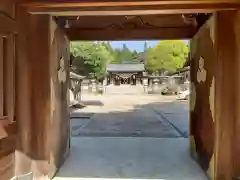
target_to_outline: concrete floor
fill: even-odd
[[[188,129],[188,104],[185,102],[179,102],[171,97],[153,96],[123,95],[121,96],[113,96],[85,97],[84,100],[88,102],[87,108],[75,112],[75,117],[72,122],[71,154],[54,179],[57,180],[108,179],[148,179],[171,180],[207,180],[206,176],[196,162],[189,156],[188,139],[186,136]],[[79,116],[85,115],[85,118],[76,118]],[[88,103],[92,101],[96,103]]]
[[[184,138],[169,139],[163,138],[149,138],[103,137],[82,137],[80,138],[72,138],[72,144],[71,155],[59,172],[54,180],[63,180],[72,179],[76,180],[85,179],[99,179],[97,178],[106,179],[148,179],[171,180],[206,180],[205,175],[197,164],[193,161],[189,155],[188,146],[188,140]]]

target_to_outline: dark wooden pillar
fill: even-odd
[[[236,92],[235,100],[237,101],[235,109],[236,111],[236,121],[234,125],[234,129],[233,146],[234,151],[233,156],[233,158],[234,162],[233,161],[234,169],[234,177],[240,177],[240,32],[240,11],[237,11],[235,15],[235,21],[234,25],[235,33],[235,38],[236,44],[235,42],[236,48],[237,62],[235,66],[236,74],[235,72]]]
[[[18,144],[16,150],[16,166],[15,168],[16,176],[23,175],[33,171],[35,177],[43,177],[48,175],[48,160],[47,137],[47,125],[50,119],[50,85],[49,81],[50,77],[49,64],[50,58],[49,39],[50,35],[49,28],[50,16],[46,15],[33,15],[27,14],[25,10],[18,7],[17,10],[17,19],[19,32],[17,42],[18,59],[17,64],[17,104],[16,109],[17,113],[18,133]]]
[[[190,71],[191,81],[191,87],[190,110],[190,137],[191,151],[193,155],[196,159],[202,168],[208,175],[210,179],[214,179],[214,161],[215,156],[214,152],[215,150],[214,146],[215,138],[215,128],[214,107],[214,103],[212,99],[215,97],[215,93],[212,90],[214,86],[214,80],[215,76],[214,71],[214,62],[215,58],[214,53],[215,52],[214,45],[214,39],[211,33],[214,29],[213,23],[214,19],[213,17],[200,28],[198,32],[193,38],[191,42],[191,67]]]
[[[0,0],[0,5],[0,65],[0,179],[3,180],[12,178],[14,175],[15,164],[14,160],[17,136],[16,120],[15,107],[15,93],[16,81],[15,77],[16,69],[16,58],[15,54],[16,50],[15,45],[17,31],[14,11],[15,1]]]
[[[215,102],[216,106],[216,110],[215,114],[216,118],[216,140],[215,144],[216,148],[215,152],[216,156],[216,170],[215,174],[216,180],[229,180],[235,178],[239,175],[239,154],[239,145],[240,141],[239,136],[239,107],[240,103],[239,92],[240,83],[239,74],[240,61],[239,50],[240,45],[239,32],[240,30],[239,25],[240,23],[239,12],[235,11],[222,11],[217,13],[216,14],[215,26],[216,48],[215,72],[216,80],[216,100]]]
[[[31,172],[31,159],[30,154],[32,149],[31,146],[31,140],[32,138],[31,133],[32,129],[31,126],[32,122],[31,107],[31,77],[32,79],[31,73],[31,69],[30,62],[28,58],[27,47],[28,39],[27,35],[28,19],[28,15],[25,10],[17,6],[16,13],[18,29],[18,33],[16,41],[17,52],[16,67],[17,65],[16,72],[16,119],[18,127],[17,145],[15,155],[15,175],[25,174]]]
[[[202,26],[197,34],[193,38],[191,46],[191,81],[192,85],[191,108],[191,138],[191,147],[193,153],[203,168],[207,173],[211,179],[220,180],[230,180],[240,176],[240,165],[239,161],[240,149],[240,135],[239,131],[240,127],[240,76],[239,72],[240,66],[240,37],[239,33],[240,29],[240,13],[237,11],[223,11],[214,13],[208,22]],[[200,59],[204,64],[204,70],[200,69]]]
[[[50,64],[50,55],[49,40],[50,31],[49,27],[50,21],[50,16],[46,15],[30,15],[29,20],[29,30],[28,57],[30,61],[31,73],[31,113],[32,117],[31,130],[31,150],[32,166],[37,176],[43,176],[48,174],[48,168],[47,135],[47,126],[50,119],[50,82],[49,84],[50,74],[49,70]]]
[[[17,62],[17,88],[16,117],[18,125],[18,142],[16,150],[16,163],[15,172],[16,176],[23,175],[32,171],[35,179],[51,178],[67,157],[69,153],[69,119],[68,100],[69,78],[69,42],[63,31],[54,21],[50,15],[31,15],[26,13],[26,10],[18,8],[17,14],[19,19],[17,19],[19,32],[17,42],[18,59]]]

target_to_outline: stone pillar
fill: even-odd
[[[108,77],[105,77],[104,81],[103,82],[103,94],[107,93],[106,92],[106,88],[108,84]]]
[[[143,80],[144,93],[148,93],[148,78],[144,77]]]
[[[97,91],[97,84],[95,79],[93,79],[91,80],[92,88],[92,92],[94,95]]]
[[[78,86],[79,90],[77,93],[77,101],[80,102],[81,101],[82,89],[82,80],[79,80],[78,84],[79,83],[78,85],[79,87]]]
[[[159,81],[156,77],[155,79],[154,77],[152,87],[152,92],[154,93],[158,93],[159,91]]]
[[[91,80],[89,80],[88,87],[88,93],[92,93],[92,84]]]

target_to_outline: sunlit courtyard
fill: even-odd
[[[207,179],[204,173],[196,162],[192,158],[189,153],[188,124],[188,101],[177,101],[175,96],[147,95],[136,95],[117,94],[113,95],[105,95],[101,96],[85,95],[82,96],[82,102],[86,104],[86,107],[80,110],[76,110],[72,111],[71,126],[71,151],[70,156],[66,161],[55,178],[55,180],[80,179],[136,179],[183,180],[203,180]]]

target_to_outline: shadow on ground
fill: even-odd
[[[72,113],[71,119],[72,125],[72,136],[77,137],[83,136],[88,137],[148,137],[165,138],[188,137],[188,102],[168,102],[166,103],[152,103],[140,105],[137,105],[132,108],[127,107],[126,109],[113,110],[109,112],[100,112],[96,113],[92,112],[78,112]]]
[[[100,101],[90,100],[88,101],[82,101],[82,103],[86,106],[103,106],[104,104]]]
[[[188,102],[160,102],[158,103],[150,103],[138,105],[130,107],[112,109],[108,111],[101,109],[97,112],[93,111],[87,111],[92,115],[87,118],[81,118],[81,111],[75,117],[71,119],[72,132],[70,157],[67,160],[55,178],[55,180],[97,180],[128,179],[135,180],[139,179],[178,180],[207,180],[206,176],[198,165],[191,157],[189,153],[189,139],[185,138],[188,131]]]

